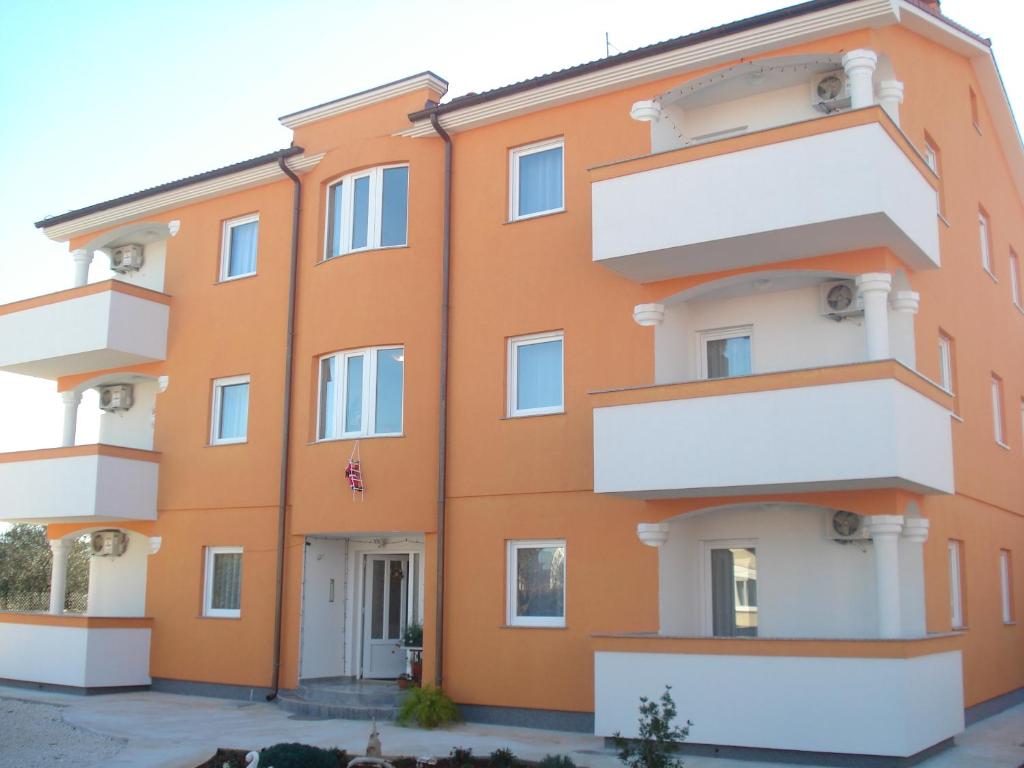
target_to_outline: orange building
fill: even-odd
[[[0,307],[0,369],[56,380],[67,410],[62,448],[0,455],[0,519],[46,523],[54,554],[51,614],[0,614],[0,677],[80,689],[135,687],[251,698],[276,695],[286,707],[339,715],[387,716],[390,699],[368,699],[346,680],[392,679],[411,668],[406,629],[422,625],[423,680],[439,682],[472,720],[633,734],[638,699],[670,684],[696,744],[909,758],[947,744],[968,722],[1024,699],[1020,579],[1013,566],[1024,550],[1024,319],[1019,252],[1024,251],[1024,152],[988,43],[940,14],[938,4],[908,0],[815,0],[792,7],[445,103],[446,82],[429,71],[280,118],[294,132],[291,148],[38,222],[46,236],[69,244],[76,276],[73,289]],[[66,614],[63,599],[68,542],[87,533],[93,541],[87,614]],[[82,391],[101,390],[100,445],[75,444],[75,420]],[[86,284],[95,254],[111,259],[112,279]]]

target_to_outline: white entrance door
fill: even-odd
[[[396,678],[405,671],[405,654],[401,641],[406,622],[409,555],[366,555],[364,576],[362,676],[368,678]]]

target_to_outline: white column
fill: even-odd
[[[867,273],[857,277],[856,282],[864,307],[864,327],[866,339],[867,360],[881,360],[890,358],[890,351],[888,321],[888,296],[891,289],[892,276],[887,273]]]
[[[74,287],[78,287],[85,286],[88,282],[89,269],[93,258],[93,254],[91,250],[83,249],[79,249],[72,252],[72,256],[74,264]]]
[[[900,123],[900,112],[899,108],[904,99],[904,83],[894,80],[885,80],[880,83],[879,88],[879,104],[898,126]]]
[[[64,411],[62,441],[62,447],[71,447],[75,445],[78,409],[82,397],[81,393],[73,390],[60,393],[64,404]]]
[[[899,537],[903,527],[904,518],[900,515],[875,515],[866,517],[867,530],[873,542],[875,567],[878,620],[878,633],[880,638],[897,638],[901,636],[901,602],[899,556]]]
[[[669,527],[667,523],[641,523],[637,525],[637,536],[642,543],[648,546],[659,548],[667,542],[669,534]]]
[[[929,530],[929,519],[908,516],[905,520],[901,538],[900,557],[900,569],[902,590],[901,603],[903,619],[902,631],[905,636],[912,637],[923,636],[927,633],[925,600],[926,596],[923,549]]]
[[[639,304],[634,307],[633,318],[636,323],[641,326],[655,326],[659,325],[663,322],[665,309],[663,304],[655,303],[648,303],[644,304]]]
[[[52,554],[51,579],[50,586],[50,614],[59,615],[63,614],[66,592],[66,587],[68,556],[71,546],[71,542],[63,540],[51,540],[49,543]]]
[[[857,109],[872,106],[874,102],[873,76],[877,63],[877,56],[874,51],[863,49],[857,49],[844,54],[842,62],[847,78],[849,91],[851,98],[851,109]]]
[[[912,368],[916,368],[915,317],[918,311],[920,300],[920,295],[916,291],[903,290],[893,292],[890,303],[893,311],[889,318],[890,326],[891,354],[897,359]]]

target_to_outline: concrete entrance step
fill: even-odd
[[[278,699],[283,709],[304,717],[326,719],[373,720],[387,721],[394,720],[404,694],[393,681],[370,681],[341,678],[300,681],[299,689],[281,694]]]

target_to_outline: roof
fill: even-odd
[[[808,0],[810,1],[728,23],[600,59],[570,67],[478,93],[472,93],[457,97],[447,102],[409,114],[410,121],[417,122],[428,118],[434,114],[440,115],[569,79],[671,51],[685,48],[719,38],[827,9],[852,3],[857,0]],[[922,0],[904,0],[989,47],[991,42],[935,12]]]
[[[86,215],[102,211],[198,183],[243,171],[300,154],[304,151],[302,147],[293,146],[233,164],[158,185],[116,198],[53,216],[44,218],[33,225],[37,228],[49,227],[76,219]]]

